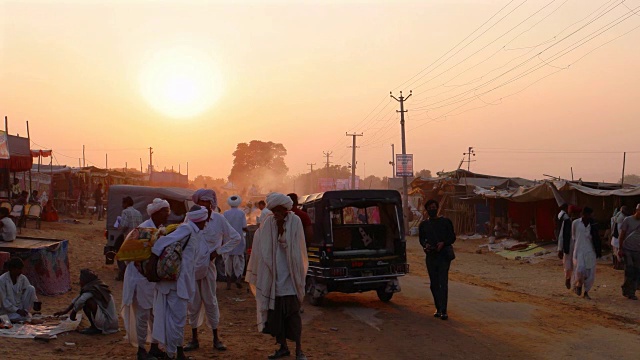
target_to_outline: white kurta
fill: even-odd
[[[588,292],[592,287],[595,281],[596,254],[593,246],[591,232],[591,225],[585,226],[581,219],[575,219],[572,224],[572,238],[574,242],[574,248],[572,257],[573,261],[574,273],[573,280],[576,287],[583,287],[585,292]]]
[[[214,329],[218,328],[220,316],[216,292],[216,276],[217,278],[215,263],[210,260],[210,254],[216,252],[220,255],[228,254],[240,243],[241,237],[221,214],[212,211],[211,216],[201,234],[202,236],[196,254],[195,276],[196,280],[196,286],[195,295],[189,304],[190,324],[194,327],[198,327],[202,326],[206,317],[207,321],[207,325]]]
[[[30,312],[33,306],[33,304],[37,299],[35,289],[29,282],[26,276],[22,274],[18,276],[16,284],[13,284],[13,282],[8,271],[0,277],[0,315],[7,315],[13,321],[27,320],[30,318],[30,314],[24,318],[16,312],[20,309]]]
[[[122,307],[121,314],[123,318],[125,329],[127,334],[125,338],[135,347],[142,346],[147,342],[152,342],[151,331],[153,328],[153,316],[152,311],[154,299],[155,283],[149,282],[139,271],[133,262],[128,262],[123,280]],[[139,225],[139,227],[152,228],[157,228],[150,218],[149,219]]]
[[[201,241],[199,228],[191,221],[180,225],[173,233],[162,237],[153,245],[152,252],[159,256],[165,247],[190,235],[190,239],[182,254],[181,269],[177,281],[163,281],[157,282],[153,308],[154,319],[153,328],[153,339],[164,345],[167,351],[172,357],[177,351],[177,347],[183,345],[184,339],[184,328],[186,321],[188,301],[195,296],[195,289],[196,285],[194,273],[194,268],[196,249]]]

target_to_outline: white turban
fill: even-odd
[[[278,206],[284,206],[287,210],[291,210],[293,205],[293,201],[287,196],[283,194],[275,192],[271,192],[273,193],[268,194],[266,198],[267,208],[270,210]]]
[[[242,200],[240,196],[236,195],[231,195],[233,196],[229,197],[227,201],[230,206],[234,208],[236,208],[240,205]]]
[[[170,206],[169,202],[163,199],[157,198],[155,198],[152,203],[147,206],[147,212],[149,216],[153,215],[155,213],[164,208],[170,208]]]
[[[195,223],[201,222],[206,220],[209,218],[209,214],[207,208],[203,207],[200,207],[200,209],[196,210],[189,211],[186,215],[187,219]]]

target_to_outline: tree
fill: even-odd
[[[624,176],[624,184],[636,185],[640,185],[640,176],[635,174],[629,174]],[[618,183],[621,183],[622,178]]]
[[[224,179],[220,178],[213,178],[209,176],[198,175],[191,183],[192,188],[207,188],[212,189],[222,187],[226,183]]]
[[[229,179],[235,186],[244,187],[249,187],[254,184],[259,187],[264,191],[269,191],[281,187],[289,170],[285,163],[284,158],[287,153],[286,149],[282,144],[276,143],[253,140],[249,143],[239,143],[233,154],[234,160]]]
[[[416,173],[415,172],[415,177],[430,178],[432,177],[431,171],[426,169],[422,169],[424,170],[421,170]]]

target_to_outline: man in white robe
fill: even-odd
[[[213,348],[222,352],[227,349],[219,337],[218,330],[220,315],[216,293],[216,281],[217,271],[214,260],[219,256],[229,253],[240,243],[241,237],[231,226],[223,215],[212,210],[217,209],[217,198],[215,192],[210,189],[199,189],[193,195],[193,201],[197,204],[206,208],[208,212],[208,219],[202,234],[202,240],[199,244],[196,254],[195,273],[196,288],[195,293],[189,304],[189,318],[192,329],[192,341],[185,346],[185,351],[191,351],[199,348],[199,344],[197,328],[202,326],[206,317],[208,324],[212,329],[213,335]]]
[[[246,243],[243,234],[248,230],[246,218],[244,212],[238,208],[242,201],[241,197],[237,195],[233,195],[226,200],[231,208],[223,213],[223,215],[228,222],[241,237],[240,243],[225,256],[225,272],[227,279],[227,290],[231,290],[231,284],[234,280],[238,289],[242,288],[242,277],[244,272]]]
[[[584,299],[591,299],[588,293],[591,289],[595,281],[596,267],[596,261],[601,255],[601,246],[596,223],[591,218],[593,211],[590,207],[585,207],[582,212],[582,217],[573,221],[572,226],[572,236],[574,243],[574,249],[572,258],[574,271],[573,278],[575,292],[579,297],[584,289]]]
[[[23,321],[28,321],[32,318],[30,312],[37,299],[35,288],[30,283],[26,276],[22,274],[24,263],[20,258],[12,258],[5,263],[7,270],[0,278],[0,315],[8,315],[9,319],[14,322]]]
[[[567,289],[571,289],[573,273],[573,252],[575,243],[572,236],[572,216],[575,218],[580,211],[580,209],[572,205],[570,206],[566,203],[561,206],[561,210],[557,216],[557,220],[559,224],[558,235],[558,256],[563,262],[565,285]]]
[[[155,289],[155,283],[149,282],[134,262],[129,262],[126,266],[123,283],[122,304],[122,315],[125,329],[127,333],[126,338],[133,346],[138,348],[137,359],[142,360],[150,357],[164,357],[164,353],[158,347],[158,343],[150,338],[150,331],[153,327],[153,316],[152,312]],[[157,198],[147,206],[147,212],[150,218],[137,226],[144,228],[159,228],[166,224],[170,211],[170,204],[165,200]],[[151,342],[151,347],[148,355],[145,349],[145,344],[149,339]]]
[[[296,360],[306,360],[301,345],[301,338],[302,326],[300,314],[300,307],[305,295],[305,282],[308,266],[304,229],[300,218],[290,211],[294,202],[287,196],[279,193],[272,193],[267,196],[267,205],[273,214],[263,219],[260,228],[256,231],[246,275],[246,280],[256,298],[257,322],[259,331],[274,336],[281,347],[273,354],[269,355],[268,359],[276,359],[289,356],[290,352],[287,343],[288,339],[296,342]]]
[[[152,248],[153,255],[160,256],[166,247],[176,242],[181,242],[183,249],[179,275],[177,281],[157,281],[153,309],[154,319],[153,326],[153,339],[164,345],[168,358],[181,360],[186,359],[183,348],[184,336],[184,328],[186,324],[188,303],[195,295],[195,285],[194,267],[196,252],[201,240],[201,232],[205,225],[208,217],[208,212],[205,208],[199,207],[188,212],[186,216],[186,222],[182,224],[173,232],[158,239]]]

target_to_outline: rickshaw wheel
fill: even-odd
[[[312,306],[321,306],[323,302],[324,297],[315,297],[311,295],[316,292],[315,291],[315,282],[312,278],[308,277],[307,276],[306,283],[306,291],[309,302]]]
[[[376,290],[379,299],[384,302],[389,302],[392,298],[394,293],[392,292],[387,292],[386,293],[385,288],[380,288]]]

